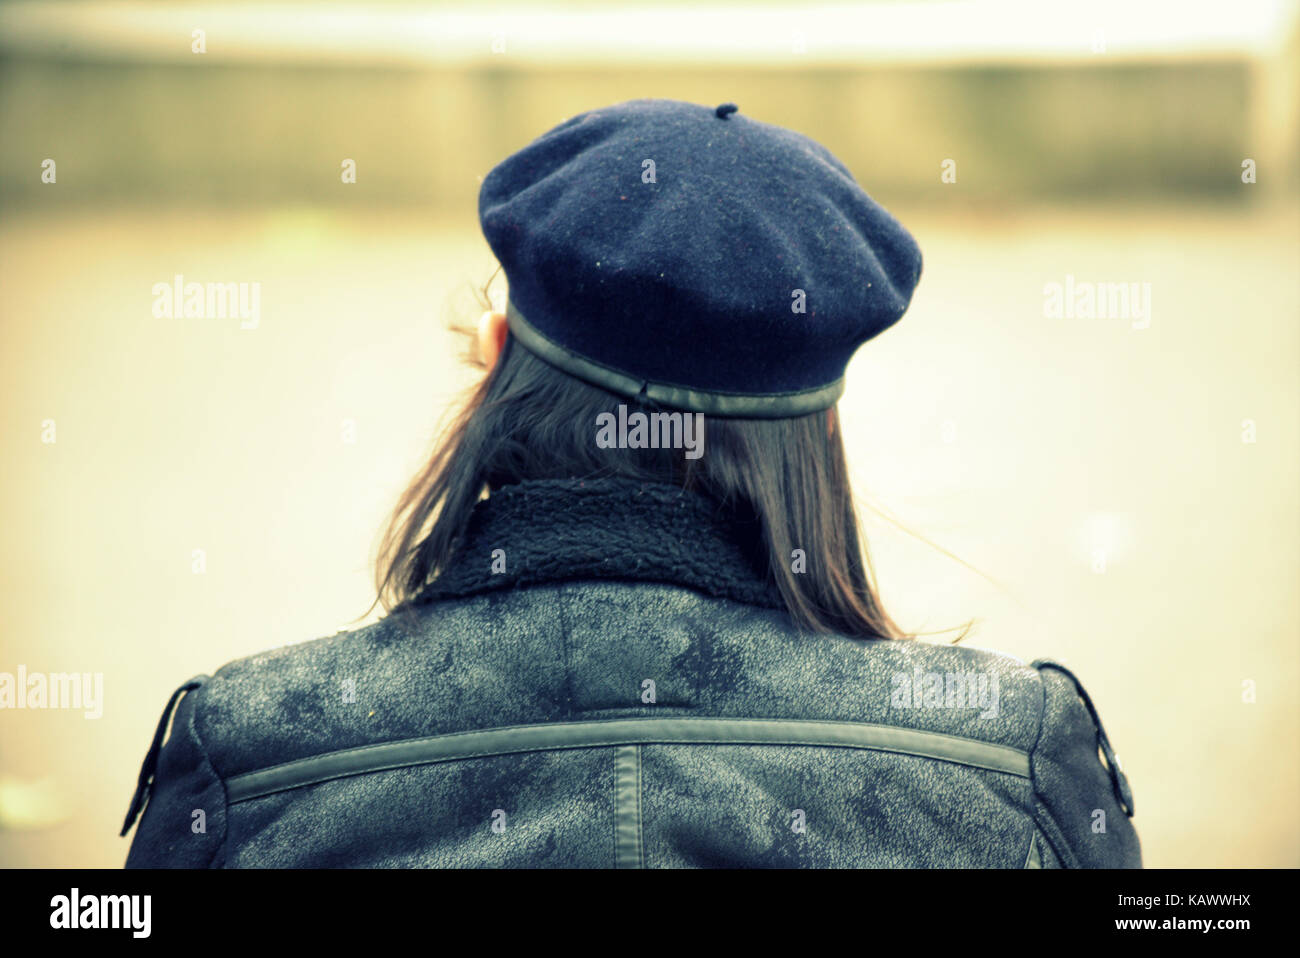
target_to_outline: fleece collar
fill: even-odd
[[[766,574],[766,555],[757,523],[728,516],[711,498],[666,483],[644,482],[622,478],[531,480],[500,488],[475,506],[467,529],[448,567],[414,600],[414,604],[564,581],[595,580],[643,581],[679,585],[713,596],[776,609],[784,607],[779,593]]]

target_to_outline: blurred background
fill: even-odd
[[[0,484],[0,671],[102,673],[102,718],[57,709],[0,711],[0,866],[120,866],[128,843],[117,835],[163,704],[183,679],[264,649],[356,627],[373,599],[371,561],[382,523],[450,406],[476,378],[449,323],[477,321],[476,293],[496,267],[476,225],[478,184],[492,165],[573,113],[639,96],[738,104],[743,115],[791,127],[824,142],[919,239],[927,265],[909,317],[855,357],[840,410],[885,605],[903,626],[943,642],[974,618],[969,644],[1066,662],[1088,687],[1132,782],[1148,866],[1300,866],[1300,35],[1295,2],[1086,2],[690,3],[644,4],[16,2],[0,4]],[[157,316],[154,286],[183,282],[259,284],[257,318]],[[1141,294],[1103,314],[1056,305],[1109,283]]]

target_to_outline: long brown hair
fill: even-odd
[[[734,516],[759,524],[769,572],[796,627],[812,633],[837,633],[864,639],[910,639],[888,616],[878,598],[869,558],[860,538],[838,423],[831,430],[826,411],[782,419],[739,419],[704,416],[705,454],[687,459],[681,449],[599,449],[593,438],[598,414],[638,403],[583,382],[541,361],[508,336],[500,357],[456,414],[431,456],[400,497],[381,541],[376,567],[377,600],[390,612],[403,608],[449,563],[472,510],[484,491],[529,479],[624,477],[671,483],[709,495]],[[791,564],[793,550],[803,550],[807,571],[794,572]]]

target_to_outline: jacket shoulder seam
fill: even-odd
[[[223,852],[226,846],[229,834],[230,803],[226,779],[215,766],[199,732],[199,716],[200,702],[197,698],[193,704],[188,729],[201,755],[205,764],[221,787],[223,806],[222,813],[222,835],[220,841],[213,850],[205,868],[213,868],[219,854]]]
[[[1065,867],[1071,867],[1077,863],[1072,850],[1068,846],[1060,827],[1046,802],[1046,795],[1040,788],[1038,778],[1035,773],[1035,758],[1047,721],[1047,685],[1039,664],[1050,664],[1048,660],[1036,660],[1032,665],[1037,676],[1041,695],[1040,713],[1037,733],[1028,753],[1029,777],[1033,791],[1034,808],[1034,818],[1045,817],[1051,824],[1052,830],[1044,829],[1044,833],[1055,854]]]

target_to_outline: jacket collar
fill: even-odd
[[[448,567],[413,600],[412,604],[556,582],[591,579],[656,582],[684,586],[712,596],[778,609],[785,606],[768,574],[766,552],[757,522],[728,515],[712,498],[669,484],[617,478],[530,480],[500,488],[474,506],[470,521]]]

